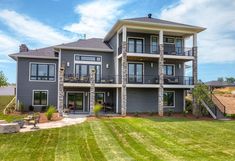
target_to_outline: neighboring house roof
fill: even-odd
[[[208,81],[210,82],[206,82],[205,84],[212,87],[224,87],[235,86],[235,84],[231,83],[216,81]]]
[[[49,47],[32,50],[30,50],[27,52],[21,52],[8,55],[12,58],[16,60],[18,56],[19,57],[36,58],[54,59],[58,59],[58,54],[56,54],[55,49],[67,49],[76,50],[95,51],[100,51],[109,52],[113,52],[112,48],[107,44],[103,42],[103,39],[99,38],[90,38],[92,39],[80,40],[74,42],[63,44],[58,45]]]
[[[193,31],[191,32],[196,32],[198,33],[206,29],[206,28],[180,23],[169,21],[159,19],[155,18],[143,17],[137,17],[139,18],[134,18],[124,19],[118,20],[114,26],[112,28],[107,34],[104,39],[104,41],[108,41],[116,32],[117,31],[118,31],[121,26],[126,25],[139,25],[148,26],[163,27],[174,28],[181,29],[185,29]]]

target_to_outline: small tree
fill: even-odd
[[[4,75],[3,71],[0,71],[0,87],[8,85],[6,76]]]
[[[203,100],[207,99],[208,96],[206,95],[209,93],[205,93],[208,91],[208,87],[204,84],[200,83],[198,83],[193,90],[194,103],[193,108],[193,114],[197,117],[198,117],[202,114],[201,113],[200,107],[202,106],[201,104],[201,100]]]
[[[231,77],[227,77],[226,80],[227,83],[235,83],[235,78]]]
[[[220,82],[224,82],[224,78],[222,77],[218,77],[217,81],[218,80]]]

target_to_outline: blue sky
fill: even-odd
[[[10,83],[15,82],[16,76],[16,63],[10,58],[7,55],[18,51],[18,46],[22,43],[27,44],[30,49],[40,48],[50,45],[54,45],[79,39],[81,34],[86,34],[87,38],[96,37],[104,37],[105,34],[118,19],[132,17],[145,17],[148,13],[152,13],[154,17],[169,20],[201,26],[208,29],[198,35],[199,59],[199,78],[205,81],[216,79],[219,77],[235,77],[235,1],[233,0],[178,0],[147,0],[143,1],[135,0],[124,1],[112,0],[95,0],[91,1],[75,0],[0,0],[0,68],[7,76]]]

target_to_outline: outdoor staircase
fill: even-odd
[[[221,120],[225,120],[227,119],[226,116],[226,107],[212,92],[205,84],[201,82],[201,83],[207,87],[207,89],[205,90],[203,90],[204,99],[202,100],[201,101],[202,105],[206,108],[210,115],[215,119]]]

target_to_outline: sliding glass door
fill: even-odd
[[[84,111],[83,100],[83,93],[68,93],[67,102],[68,100],[68,107],[71,109],[78,111]]]
[[[128,66],[128,83],[143,83],[143,64],[141,63],[129,63]]]
[[[100,82],[101,78],[101,65],[81,64],[76,64],[75,66],[75,70],[76,76],[80,78],[83,77],[88,77],[90,74],[91,70],[95,70],[96,72],[96,82]]]
[[[128,41],[128,52],[133,53],[143,53],[143,39],[131,38],[129,38]]]

